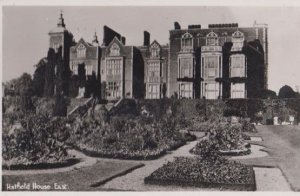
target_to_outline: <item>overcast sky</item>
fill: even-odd
[[[255,20],[259,23],[267,23],[269,27],[269,88],[276,91],[285,84],[290,85],[294,90],[296,85],[300,85],[300,8],[292,7],[194,7],[61,7],[56,7],[52,6],[44,7],[19,7],[3,7],[3,82],[19,76],[24,72],[33,73],[35,64],[43,57],[47,55],[49,40],[48,32],[56,25],[61,10],[63,10],[66,25],[67,29],[71,31],[77,42],[81,36],[87,41],[91,41],[94,33],[96,30],[100,42],[102,44],[103,26],[107,25],[126,37],[126,45],[141,45],[143,42],[143,31],[146,30],[150,32],[152,42],[155,38],[161,44],[168,44],[169,30],[173,28],[174,21],[178,21],[182,28],[187,28],[188,24],[201,24],[204,29],[211,23],[239,23],[239,27],[252,27]]]

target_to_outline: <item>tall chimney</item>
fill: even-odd
[[[150,44],[150,33],[146,31],[144,31],[144,44],[142,45],[147,46],[151,45]]]
[[[113,37],[117,37],[120,41],[121,39],[121,35],[112,29],[108,27],[105,25],[103,28],[103,41],[102,45],[104,46],[108,46],[110,42],[115,38]]]
[[[123,45],[126,45],[126,38],[122,36],[121,39]]]
[[[175,30],[180,30],[181,28],[180,24],[176,21],[175,23],[174,21],[174,26]]]

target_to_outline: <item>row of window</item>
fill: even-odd
[[[201,75],[204,78],[212,78],[221,77],[221,57],[217,55],[212,56],[208,56],[202,57],[202,64],[205,66],[202,66]],[[245,57],[244,55],[232,55],[230,58],[230,77],[246,77]],[[187,77],[190,78],[194,77],[194,58],[193,57],[189,58],[179,58],[179,78],[183,78]],[[106,75],[122,75],[122,63],[123,63],[121,59],[111,59],[106,61]],[[162,73],[161,66],[160,62],[149,62],[148,67],[148,77],[161,77]],[[91,75],[94,70],[92,65],[85,66],[87,76],[88,75]],[[73,64],[72,69],[75,74],[78,74],[78,66],[74,65]]]
[[[244,34],[239,31],[237,31],[232,34],[232,41],[233,45],[232,47],[232,51],[238,51],[242,49],[244,40]],[[193,49],[193,37],[190,33],[186,33],[182,36],[181,41],[181,46],[182,50],[189,50]],[[218,45],[218,36],[215,32],[211,32],[207,34],[206,43],[207,46],[214,46]],[[111,45],[110,52],[110,56],[120,56],[120,47],[115,43]],[[86,56],[86,47],[82,44],[80,44],[77,49],[77,57],[80,58],[85,58]],[[151,57],[159,57],[160,49],[159,45],[155,43],[151,46]],[[54,45],[52,46],[55,50],[56,49],[60,46],[58,45]]]
[[[232,34],[232,42],[233,44],[232,51],[238,51],[242,49],[244,40],[244,35],[242,32],[238,31],[237,31]],[[189,50],[193,49],[193,36],[189,33],[185,33],[181,38],[181,49],[184,50]],[[219,41],[217,33],[211,32],[207,34],[206,39],[206,45],[209,46],[214,46],[219,45]]]
[[[212,82],[208,83],[202,83],[201,94],[201,95],[206,97],[206,99],[217,99],[222,96],[221,91],[222,85],[219,83],[215,82]],[[179,83],[179,97],[182,98],[193,98],[193,83],[185,82],[181,82],[183,83]],[[243,83],[239,83],[233,84],[232,82],[231,87],[231,98],[244,98],[246,97],[245,84]],[[158,99],[160,98],[161,90],[161,85],[159,84],[148,84],[147,87],[147,98],[150,99]]]
[[[220,84],[216,82],[211,82],[209,83],[202,83],[201,94],[201,95],[206,97],[206,99],[217,99],[221,96],[221,84]],[[106,95],[108,99],[120,98],[122,93],[121,84],[121,82],[108,82],[106,90]],[[193,83],[185,82],[181,83],[179,83],[179,97],[182,98],[193,98]],[[231,98],[245,98],[246,96],[245,85],[244,83],[239,83],[233,84],[232,82],[231,87]],[[150,99],[157,99],[161,98],[161,85],[159,84],[148,84],[147,87],[147,98]]]
[[[96,74],[96,70],[92,69],[94,68],[93,65],[85,65],[84,67],[85,71],[85,75],[92,75],[94,71]],[[80,65],[74,65],[76,64],[72,65],[71,69],[73,73],[73,74],[77,75],[79,74],[78,71],[78,66]]]
[[[217,99],[222,96],[222,84],[212,81],[208,83],[206,83],[202,82],[201,87],[201,94],[203,98],[203,96],[207,99]],[[245,98],[246,96],[245,83],[231,83],[231,98]]]

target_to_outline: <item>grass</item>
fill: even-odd
[[[261,136],[264,140],[261,142],[249,142],[251,143],[261,145],[266,147],[268,149],[264,149],[269,153],[269,156],[261,158],[257,158],[240,160],[242,163],[255,166],[264,167],[277,167],[281,169],[284,175],[294,191],[300,191],[300,172],[299,168],[300,162],[300,126],[286,125],[288,126],[257,126],[258,133],[252,134],[250,135],[257,136]]]
[[[143,166],[144,165],[139,163],[133,162],[129,162],[116,160],[112,161],[106,161],[106,160],[97,163],[90,167],[64,172],[49,174],[22,175],[6,175],[2,176],[2,190],[7,192],[7,183],[12,185],[20,182],[21,184],[28,183],[30,184],[30,191],[36,191],[32,189],[32,184],[36,182],[37,184],[42,185],[50,185],[51,187],[49,191],[63,191],[61,190],[55,189],[54,184],[61,185],[66,185],[67,188],[66,191],[92,191],[99,190],[99,186],[112,179],[119,176],[124,175],[129,172],[133,170]]]

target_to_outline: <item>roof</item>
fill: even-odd
[[[50,30],[49,34],[52,33],[61,33],[68,32],[68,30],[64,27],[60,26],[56,26],[56,27],[51,30]]]

